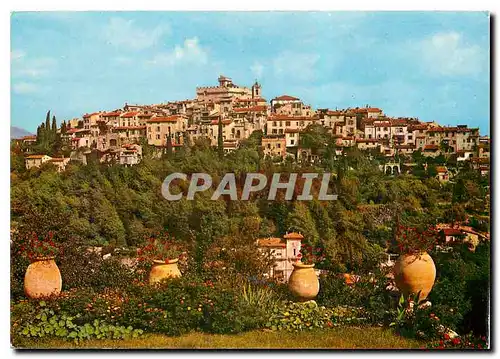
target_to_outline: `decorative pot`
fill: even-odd
[[[294,268],[290,276],[288,283],[289,290],[301,301],[306,301],[314,299],[317,295],[319,291],[319,280],[314,270],[314,264],[304,264],[300,262],[293,263]]]
[[[431,256],[426,252],[411,255],[408,254],[400,256],[396,262],[394,268],[394,278],[397,286],[404,295],[416,294],[420,291],[418,302],[425,300],[430,292],[434,284],[436,276],[436,268]]]
[[[178,263],[178,259],[174,259],[165,261],[157,260],[153,260],[154,263],[149,275],[149,283],[152,284],[159,282],[164,279],[171,278],[177,278],[181,276],[181,272],[179,271],[177,263]]]
[[[28,267],[25,274],[24,283],[24,292],[28,297],[33,299],[42,298],[55,295],[56,296],[60,294],[62,287],[62,280],[60,271],[52,256],[50,257],[39,257],[34,259],[33,261]]]

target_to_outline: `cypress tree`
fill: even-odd
[[[52,121],[52,127],[51,129],[54,135],[57,133],[57,125],[56,118],[57,117],[53,116]]]
[[[218,153],[220,158],[222,158],[224,153],[223,148],[223,133],[222,122],[221,117],[219,117],[218,124]]]
[[[47,113],[46,117],[45,126],[45,130],[48,131],[50,130],[50,109]]]
[[[166,144],[167,151],[167,155],[170,157],[172,154],[172,145],[170,129],[169,127],[169,131]]]

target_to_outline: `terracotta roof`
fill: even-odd
[[[301,99],[291,96],[287,95],[284,95],[274,98],[274,100],[283,101],[288,101],[299,100]]]
[[[27,156],[26,159],[40,159],[48,155],[29,155],[31,156]]]
[[[424,148],[424,150],[437,150],[439,149],[438,145],[425,145]]]
[[[402,119],[394,119],[390,120],[392,126],[407,126],[408,124],[408,122],[406,120]]]
[[[263,238],[257,240],[257,245],[263,247],[277,247],[286,248],[286,244],[282,242],[280,238],[269,238],[265,239]]]
[[[222,120],[222,125],[227,125],[231,123],[233,121],[230,119],[225,119],[227,120]],[[212,120],[211,123],[213,125],[218,125],[219,120]]]
[[[132,118],[140,113],[137,111],[133,111],[135,112],[128,112],[121,115],[122,118]]]
[[[280,115],[273,115],[268,118],[268,121],[295,121],[302,120],[311,121],[316,120],[319,118],[315,117],[297,116],[281,115]]]
[[[147,127],[145,126],[117,126],[112,128],[115,130],[127,130],[140,129],[144,129]]]
[[[82,132],[86,132],[91,130],[87,129],[81,129],[77,128],[74,128],[67,130],[67,133],[70,134]]]
[[[22,140],[36,140],[37,138],[37,136],[35,135],[27,135],[29,136],[25,136],[20,139]]]
[[[408,128],[409,131],[420,130],[424,130],[428,128],[428,125],[424,124],[415,124],[413,125],[409,125]]]
[[[443,166],[437,166],[436,169],[438,173],[444,173],[448,172],[447,168]]]
[[[258,98],[240,98],[233,100],[236,102],[267,102],[267,100],[261,97],[256,97]]]
[[[142,113],[137,116],[139,117],[151,117],[154,115],[152,114],[144,114]]]
[[[267,110],[267,106],[263,105],[259,106],[254,106],[246,108],[234,108],[233,111],[236,112],[256,112],[265,111]]]
[[[288,239],[304,239],[304,236],[301,234],[296,232],[292,232],[284,235],[283,238]]]
[[[356,139],[356,142],[359,143],[377,143],[377,139]]]
[[[442,230],[445,236],[452,236],[463,235],[463,232],[461,230],[453,228],[445,228]]]
[[[88,118],[92,116],[100,114],[99,112],[93,112],[95,113],[86,114],[82,117],[84,118]]]
[[[147,123],[155,123],[168,122],[172,122],[174,123],[181,119],[184,119],[185,117],[177,115],[172,115],[174,116],[160,116],[154,117],[148,120],[147,119]]]
[[[120,116],[121,112],[115,111],[113,112],[104,113],[102,116],[105,117],[115,117]]]
[[[65,162],[63,161],[68,159],[67,158],[53,158],[48,161],[53,162]]]
[[[302,131],[299,129],[285,129],[285,133],[299,133]]]

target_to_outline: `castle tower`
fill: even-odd
[[[261,86],[256,80],[253,86],[252,87],[252,98],[256,98],[261,97]]]

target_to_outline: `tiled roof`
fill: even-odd
[[[317,117],[296,116],[282,115],[273,115],[268,118],[268,121],[300,121],[298,120],[310,121],[317,120]]]
[[[304,239],[304,236],[301,234],[296,232],[292,232],[284,235],[283,238],[288,239]]]
[[[263,247],[280,247],[285,248],[286,246],[286,244],[282,242],[280,238],[269,238],[263,239],[265,238],[261,239],[258,239],[257,241],[257,245]]]
[[[438,145],[425,145],[424,148],[424,150],[437,150],[439,149]]]
[[[121,115],[122,118],[132,118],[140,113],[137,111],[133,111],[135,112],[128,112]]]
[[[263,105],[259,106],[255,106],[242,108],[234,108],[233,111],[236,112],[256,112],[265,111],[267,110],[267,106]]]
[[[40,155],[31,155],[26,157],[26,159],[40,159],[48,155],[42,155],[38,154]]]
[[[114,130],[132,130],[136,129],[141,130],[139,129],[144,129],[147,127],[145,126],[116,126],[118,127],[113,127]]]
[[[222,120],[222,125],[227,125],[231,123],[233,121],[230,119],[225,119],[227,120]],[[219,120],[212,120],[211,123],[213,125],[218,125]]]
[[[463,232],[461,230],[453,228],[445,228],[442,230],[445,236],[454,236],[463,235]]]
[[[147,123],[153,123],[170,122],[174,123],[181,119],[185,119],[184,118],[183,116],[176,115],[172,115],[174,116],[162,116],[152,117],[151,119],[147,120]]]
[[[440,173],[444,173],[448,172],[447,168],[443,166],[437,166],[436,169],[437,172]]]
[[[284,95],[274,98],[274,100],[283,101],[290,101],[299,100],[301,99],[291,96],[287,95]]]
[[[115,117],[120,116],[121,112],[115,111],[113,112],[104,113],[102,116],[105,117]]]

